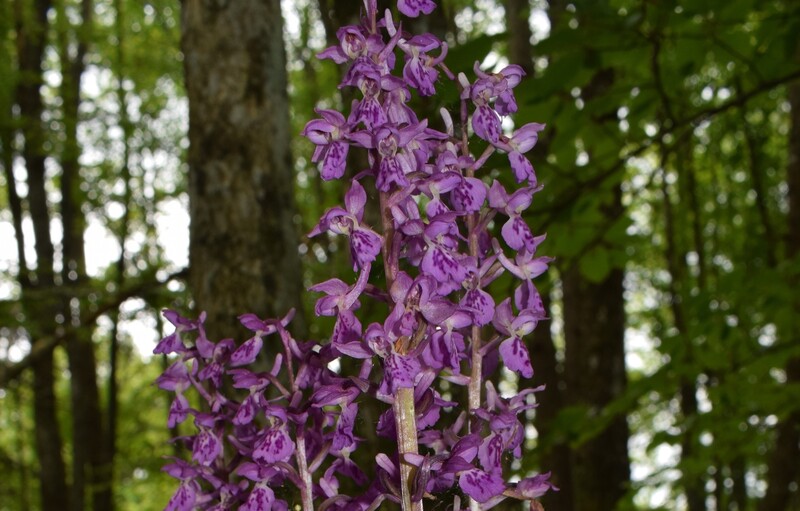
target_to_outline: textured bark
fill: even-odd
[[[45,187],[45,158],[43,150],[44,132],[41,120],[43,107],[39,90],[42,83],[42,59],[46,38],[47,16],[51,6],[49,0],[37,0],[29,16],[24,15],[28,7],[19,2],[15,5],[18,59],[20,75],[15,98],[23,122],[21,131],[24,139],[22,154],[28,177],[28,207],[34,230],[36,259],[36,270],[30,283],[21,290],[27,318],[37,318],[28,322],[29,332],[33,343],[32,350],[36,350],[43,337],[48,334],[47,328],[53,328],[58,305],[54,297],[53,244],[50,234],[49,216]],[[56,412],[52,353],[48,352],[32,365],[33,377],[36,452],[39,460],[40,503],[42,511],[61,511],[68,492],[62,450],[62,442]]]
[[[552,440],[546,449],[539,448],[540,462],[540,470],[551,472],[551,481],[561,490],[557,492],[549,492],[540,499],[545,509],[568,511],[574,508],[573,498],[572,471],[570,460],[570,450],[565,438],[558,436],[559,431],[555,427],[554,423],[558,414],[563,408],[566,385],[556,357],[556,350],[549,321],[538,324],[528,342],[528,347],[535,370],[533,386],[546,385],[546,391],[537,394],[537,401],[539,405],[536,409],[535,424],[540,438]],[[545,309],[549,311],[551,306],[549,290],[542,293]]]
[[[191,224],[190,239],[190,285],[197,309],[208,312],[208,333],[213,338],[229,337],[242,331],[235,317],[247,311],[264,316],[283,315],[290,307],[299,307],[302,282],[296,230],[292,164],[289,151],[289,121],[287,87],[280,4],[279,0],[247,0],[223,3],[206,0],[186,0],[183,4],[182,46],[190,114],[189,187]],[[302,318],[297,318],[292,328],[302,327]]]
[[[82,291],[88,283],[85,267],[84,241],[85,220],[80,208],[84,199],[80,186],[81,180],[79,159],[81,152],[77,131],[81,84],[92,23],[93,4],[92,0],[82,0],[81,5],[82,22],[77,34],[76,52],[73,57],[68,50],[69,26],[66,20],[60,20],[59,42],[62,65],[62,87],[64,130],[64,148],[61,158],[61,219],[63,227],[63,262],[61,281],[63,289],[62,315],[73,325],[78,325],[85,301]],[[72,482],[70,490],[70,510],[82,511],[88,507],[96,511],[109,511],[112,507],[110,460],[105,449],[105,434],[96,375],[97,371],[96,358],[90,329],[77,329],[66,336],[65,343],[70,372],[72,435]],[[65,16],[63,5],[58,11],[59,16]]]
[[[530,77],[533,73],[533,55],[531,42],[532,34],[529,21],[530,15],[530,0],[505,0],[506,21],[507,29],[509,36],[508,42],[509,48],[509,59],[512,64],[516,64],[521,66]]]
[[[602,282],[595,284],[587,281],[580,273],[578,268],[573,266],[565,271],[563,284],[566,349],[567,401],[569,405],[582,405],[588,407],[590,415],[599,415],[605,406],[622,394],[626,385],[626,375],[624,361],[624,340],[625,322],[623,296],[623,271],[615,268]],[[574,498],[574,509],[582,511],[608,511],[613,509],[626,493],[630,475],[627,448],[629,432],[625,415],[614,419],[602,433],[575,447],[572,453],[572,470]]]
[[[758,511],[778,511],[791,509],[792,501],[797,498],[797,487],[800,482],[800,411],[796,410],[781,421],[777,428],[776,444],[768,460],[767,493],[759,503]],[[789,210],[786,243],[786,257],[797,262],[800,257],[800,84],[794,84],[789,87],[789,102],[791,106],[791,127],[789,135],[787,177]],[[786,367],[787,384],[797,385],[800,381],[800,359],[795,357],[789,361]],[[794,331],[787,331],[790,343],[800,343],[800,332],[795,324]],[[800,314],[800,298],[796,298],[794,305],[797,314]],[[795,282],[795,290],[800,286],[800,282]],[[789,278],[799,280],[796,274]]]
[[[116,276],[115,280],[118,290],[124,286],[127,255],[124,249],[129,232],[131,197],[130,143],[132,127],[127,113],[128,105],[124,82],[126,76],[125,57],[125,14],[122,0],[115,0],[114,7],[116,14],[115,27],[117,38],[117,57],[115,73],[118,77],[117,92],[117,100],[119,107],[119,120],[123,133],[123,152],[121,174],[124,186],[123,201],[124,212],[120,221],[119,244],[122,249],[116,264]],[[108,461],[108,478],[114,484],[114,460],[117,448],[118,397],[119,337],[119,324],[122,316],[118,307],[109,339],[108,352],[109,375],[107,383],[105,457]]]

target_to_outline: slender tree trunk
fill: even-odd
[[[242,330],[235,318],[246,311],[268,316],[283,314],[291,307],[299,308],[302,279],[295,222],[292,162],[289,151],[289,125],[286,66],[280,0],[246,0],[224,3],[207,0],[184,0],[182,43],[190,114],[189,185],[191,225],[190,242],[190,283],[197,309],[208,312],[208,332],[211,338],[229,337]],[[294,321],[294,328],[303,326],[302,317]]]
[[[564,312],[566,347],[566,364],[568,404],[587,406],[590,414],[599,415],[605,406],[625,391],[626,375],[624,361],[624,334],[623,271],[615,268],[602,282],[595,284],[587,281],[575,266],[564,272]],[[572,455],[572,472],[575,510],[583,511],[612,511],[628,490],[630,473],[627,446],[629,431],[625,415],[618,417],[599,435],[574,448]]]
[[[509,43],[509,59],[512,64],[520,65],[530,77],[533,73],[533,54],[531,42],[532,34],[529,21],[530,15],[530,0],[505,0],[504,4],[506,13],[506,27],[509,34],[508,45]]]
[[[16,100],[23,123],[22,132],[24,143],[22,154],[28,177],[28,204],[35,238],[36,270],[31,283],[22,290],[27,316],[29,329],[33,345],[32,349],[36,351],[38,339],[43,338],[54,325],[58,304],[54,297],[53,244],[50,234],[50,221],[45,188],[45,158],[43,150],[44,132],[41,119],[43,107],[39,89],[42,83],[42,62],[47,31],[47,16],[51,6],[49,0],[37,0],[29,13],[30,7],[17,0],[15,7],[18,58],[20,77],[16,90]],[[33,364],[34,415],[36,428],[35,443],[39,460],[40,502],[42,511],[61,511],[68,493],[60,430],[56,414],[57,407],[54,389],[53,354],[49,351]],[[24,234],[19,230],[16,234],[19,240]]]
[[[778,424],[775,446],[769,457],[767,481],[768,487],[766,495],[759,503],[758,511],[776,511],[789,510],[793,499],[797,499],[797,487],[800,482],[800,411],[796,410]],[[789,86],[789,101],[791,108],[791,126],[789,135],[787,176],[789,209],[786,242],[786,255],[789,261],[794,261],[795,266],[800,258],[800,85],[795,83]],[[795,357],[789,360],[785,369],[787,384],[800,384],[800,359]],[[787,330],[788,341],[795,344],[800,343],[800,328],[795,324],[793,330]],[[795,297],[794,305],[796,314],[800,315],[800,298]],[[800,288],[800,280],[795,274],[790,276],[794,281],[794,289]]]
[[[62,67],[62,87],[65,148],[61,156],[61,219],[63,227],[63,260],[61,281],[64,288],[63,313],[68,322],[78,322],[85,304],[87,280],[83,236],[85,229],[85,222],[81,207],[83,202],[79,159],[81,152],[77,134],[81,85],[92,22],[93,4],[92,0],[82,0],[81,5],[82,23],[76,29],[77,46],[74,56],[69,53],[69,38],[73,28],[67,19],[64,5],[59,5],[59,38]],[[73,511],[82,511],[88,507],[96,511],[110,511],[112,502],[111,491],[110,464],[105,447],[103,422],[97,378],[97,365],[90,329],[77,329],[66,338],[65,343],[69,362],[72,412],[72,480],[70,506]]]
[[[664,217],[665,243],[665,255],[667,270],[670,275],[668,289],[669,304],[673,317],[673,322],[682,346],[682,359],[675,361],[681,371],[679,390],[680,402],[684,425],[683,435],[681,441],[681,462],[691,461],[695,453],[697,445],[697,433],[694,424],[698,411],[696,380],[693,374],[686,374],[692,368],[694,356],[692,347],[694,342],[688,336],[687,322],[683,304],[684,295],[683,288],[687,274],[685,250],[681,249],[676,231],[676,221],[667,176],[669,164],[669,155],[664,149],[661,156],[662,175],[661,183]],[[706,507],[703,474],[684,473],[682,480],[685,487],[688,511],[704,511]],[[676,165],[678,169],[689,167],[683,161]],[[683,155],[688,153],[691,148],[679,148]]]
[[[555,426],[555,421],[564,404],[566,386],[557,359],[550,321],[540,323],[529,338],[528,346],[535,369],[534,385],[545,384],[547,390],[537,395],[538,406],[536,409],[535,424],[540,438],[553,441],[545,450],[540,450],[540,470],[551,472],[551,481],[559,488],[559,492],[548,492],[540,501],[547,510],[571,511],[574,507],[573,498],[572,470],[570,462],[571,455],[567,439],[558,436],[559,432]],[[551,307],[550,289],[541,292],[545,308],[548,312]]]

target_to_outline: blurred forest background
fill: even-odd
[[[436,15],[411,27],[436,33],[451,42],[450,69],[469,72],[476,57],[486,55],[484,69],[518,62],[530,75],[516,91],[520,109],[515,122],[545,122],[548,126],[531,158],[544,185],[526,219],[535,232],[549,233],[541,252],[558,258],[542,288],[553,317],[527,339],[536,373],[532,384],[548,384],[526,430],[529,450],[514,471],[550,471],[561,490],[542,500],[548,511],[605,511],[630,509],[776,511],[800,509],[800,4],[792,0],[443,0]],[[149,355],[165,328],[160,309],[209,310],[212,337],[233,336],[235,314],[277,315],[299,305],[301,334],[324,339],[332,322],[313,317],[313,297],[300,292],[310,284],[350,270],[342,239],[305,238],[322,212],[342,199],[341,183],[321,183],[310,159],[313,147],[297,135],[318,105],[350,104],[336,88],[342,70],[313,56],[335,40],[335,27],[356,21],[361,3],[355,0],[295,0],[239,0],[231,3],[196,0],[7,0],[0,7],[0,510],[153,510],[163,508],[177,483],[160,471],[164,456],[175,454],[165,425],[170,396],[151,385],[168,361]],[[450,85],[436,101],[456,106],[456,90]],[[507,180],[506,159],[499,155],[492,165]],[[417,104],[435,113],[439,103]]]

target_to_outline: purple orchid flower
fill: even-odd
[[[350,130],[350,125],[341,113],[333,110],[316,109],[315,111],[323,118],[308,121],[302,133],[317,146],[312,157],[312,162],[320,164],[320,175],[324,180],[340,179],[344,174],[349,145],[345,138]]]
[[[350,239],[351,258],[356,271],[370,265],[377,257],[381,250],[382,244],[382,238],[372,230],[362,224],[365,206],[367,198],[365,190],[357,181],[353,181],[350,189],[345,196],[345,208],[335,207],[328,210],[317,225],[308,235],[312,237],[327,231],[332,233],[348,235]]]

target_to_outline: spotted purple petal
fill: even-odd
[[[500,119],[496,112],[489,106],[479,106],[473,115],[472,122],[473,129],[476,135],[482,139],[492,143],[498,143],[501,132],[501,126]]]
[[[519,373],[524,377],[529,378],[533,376],[533,369],[529,357],[528,351],[521,339],[513,335],[501,343],[499,350],[505,364],[508,369]]]
[[[190,407],[187,398],[180,393],[178,393],[170,405],[168,419],[168,427],[172,428],[186,420],[188,413]]]
[[[533,186],[537,186],[537,180],[535,172],[532,165],[528,159],[518,151],[513,151],[508,154],[509,161],[517,182],[520,183],[526,180]]]
[[[251,423],[255,417],[256,411],[256,406],[254,397],[251,395],[246,398],[239,407],[238,411],[232,420],[233,424],[238,425],[246,425]]]
[[[347,143],[342,141],[332,141],[326,148],[320,170],[320,176],[325,180],[329,180],[341,178],[344,174],[347,156],[349,147]]]
[[[165,511],[191,511],[195,508],[195,504],[198,490],[196,481],[184,481],[179,487],[166,506]]]
[[[222,451],[222,445],[220,440],[212,431],[205,429],[201,429],[200,433],[195,437],[192,448],[193,454],[193,459],[201,465],[209,466],[215,461]]]
[[[355,272],[371,264],[376,259],[382,248],[382,237],[366,227],[360,227],[353,230],[350,235],[350,242],[351,256]]]
[[[557,491],[558,489],[549,480],[551,474],[548,472],[523,479],[517,483],[516,492],[526,499],[535,499],[542,496],[548,491],[552,489]]]
[[[230,363],[233,367],[250,364],[255,361],[264,343],[259,335],[248,340],[239,347],[231,356]]]
[[[295,444],[283,428],[279,427],[274,427],[266,432],[256,443],[252,456],[253,460],[263,465],[272,464],[279,461],[285,461],[289,459],[294,452]]]
[[[454,206],[458,209],[467,212],[476,212],[480,210],[486,198],[487,194],[486,187],[480,179],[468,177],[462,180],[458,187],[455,188],[451,194],[451,199]]]
[[[415,378],[421,369],[419,362],[414,357],[391,352],[386,359],[386,376],[390,391],[394,394],[400,388],[413,388]]]
[[[345,448],[349,449],[355,446],[355,439],[353,433],[355,418],[358,412],[358,407],[355,403],[351,403],[343,407],[337,422],[331,447],[332,451],[340,451]]]
[[[429,14],[435,9],[436,5],[432,0],[398,0],[397,6],[399,11],[405,15],[411,17],[418,17],[420,13]]]
[[[491,322],[495,312],[495,303],[491,296],[486,292],[480,289],[471,289],[465,294],[460,303],[461,306],[467,308],[472,315],[476,324],[482,326]]]
[[[505,489],[505,485],[501,476],[494,474],[488,473],[478,469],[473,469],[462,472],[459,478],[459,485],[465,493],[480,503],[486,502],[493,497],[502,494]]]
[[[239,511],[268,511],[273,509],[273,505],[275,501],[274,491],[265,484],[260,483],[256,485],[250,493],[247,500],[243,505],[239,507]]]
[[[503,238],[510,248],[516,250],[520,250],[524,248],[529,251],[533,250],[535,241],[534,237],[525,221],[520,216],[512,216],[504,225],[501,232]]]
[[[502,470],[502,457],[504,449],[502,436],[492,432],[490,436],[484,439],[478,451],[478,456],[481,463],[485,470],[491,473],[496,473],[500,474]]]

